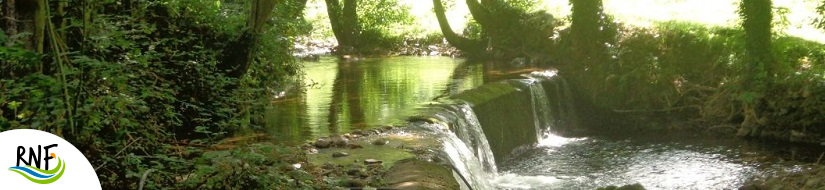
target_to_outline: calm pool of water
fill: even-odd
[[[274,100],[265,118],[266,124],[265,128],[277,141],[287,143],[298,143],[335,133],[344,133],[354,130],[399,123],[406,116],[414,115],[418,108],[433,102],[436,97],[448,95],[483,84],[481,65],[467,63],[463,60],[443,57],[405,57],[371,58],[356,62],[348,62],[340,61],[334,57],[324,57],[318,62],[305,62],[305,69],[299,93],[291,93],[285,97]]]

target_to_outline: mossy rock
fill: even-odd
[[[459,185],[453,175],[451,169],[437,164],[415,159],[405,159],[397,162],[385,175],[386,183],[390,189],[459,189]]]
[[[626,185],[619,187],[615,186],[611,186],[599,188],[596,189],[599,190],[645,190],[645,189],[641,184],[637,183],[636,184]]]

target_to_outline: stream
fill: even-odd
[[[694,134],[665,133],[657,134],[636,134],[630,131],[578,137],[562,137],[543,130],[537,143],[505,156],[503,160],[492,160],[489,144],[467,141],[464,135],[478,141],[478,136],[492,136],[499,135],[483,131],[471,108],[464,105],[452,106],[457,115],[444,117],[464,117],[463,132],[441,137],[446,144],[445,149],[462,175],[469,175],[475,189],[594,189],[598,187],[639,183],[648,189],[737,189],[748,179],[781,171],[792,171],[800,168],[791,160],[814,157],[822,153],[822,147],[805,147],[746,141],[741,139],[712,137]],[[287,144],[301,144],[323,136],[385,125],[403,124],[405,117],[413,115],[422,108],[441,103],[439,99],[495,81],[497,69],[485,68],[486,64],[467,62],[463,60],[439,57],[401,57],[371,58],[356,62],[342,62],[332,57],[322,57],[319,62],[306,62],[303,83],[296,92],[274,100],[267,116],[265,129],[279,142]],[[532,110],[557,110],[564,100],[533,100]],[[550,123],[537,114],[535,124],[542,129],[553,129]],[[560,97],[557,95],[546,95],[542,91],[532,97]],[[547,114],[547,111],[535,112]]]

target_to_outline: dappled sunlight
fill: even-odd
[[[741,23],[738,13],[738,0],[685,0],[681,1],[675,0],[604,0],[604,9],[606,13],[614,17],[620,22],[636,26],[647,27],[653,27],[657,22],[679,21],[696,23],[711,26],[736,27]],[[787,8],[791,10],[786,16],[790,25],[784,26],[775,26],[777,31],[805,39],[825,43],[825,32],[814,27],[811,23],[818,15],[815,9],[819,2],[807,0],[773,0],[773,6]],[[571,15],[570,6],[566,1],[552,1],[544,0],[541,8],[560,17]],[[780,17],[776,15],[773,16],[776,23]]]

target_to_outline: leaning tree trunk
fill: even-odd
[[[236,40],[230,43],[224,51],[222,60],[218,67],[221,71],[225,72],[226,77],[239,78],[247,72],[252,58],[252,51],[259,36],[268,19],[269,19],[275,5],[275,0],[253,0],[249,18],[247,23],[247,27],[240,37]]]
[[[449,24],[449,23],[445,14],[445,8],[444,8],[441,0],[433,0],[434,8],[439,25],[442,32],[447,41],[453,46],[457,48],[462,51],[466,52],[472,55],[482,54],[485,48],[483,42],[478,40],[473,40],[459,35],[454,32]]]
[[[474,20],[479,23],[482,27],[483,28],[495,28],[494,23],[496,19],[494,17],[493,13],[483,7],[482,3],[481,5],[477,0],[466,0],[466,3]]]
[[[360,34],[360,25],[357,14],[357,0],[344,0],[343,7],[338,0],[326,0],[327,9],[332,29],[338,43],[338,54],[345,54],[354,52],[358,45]]]

